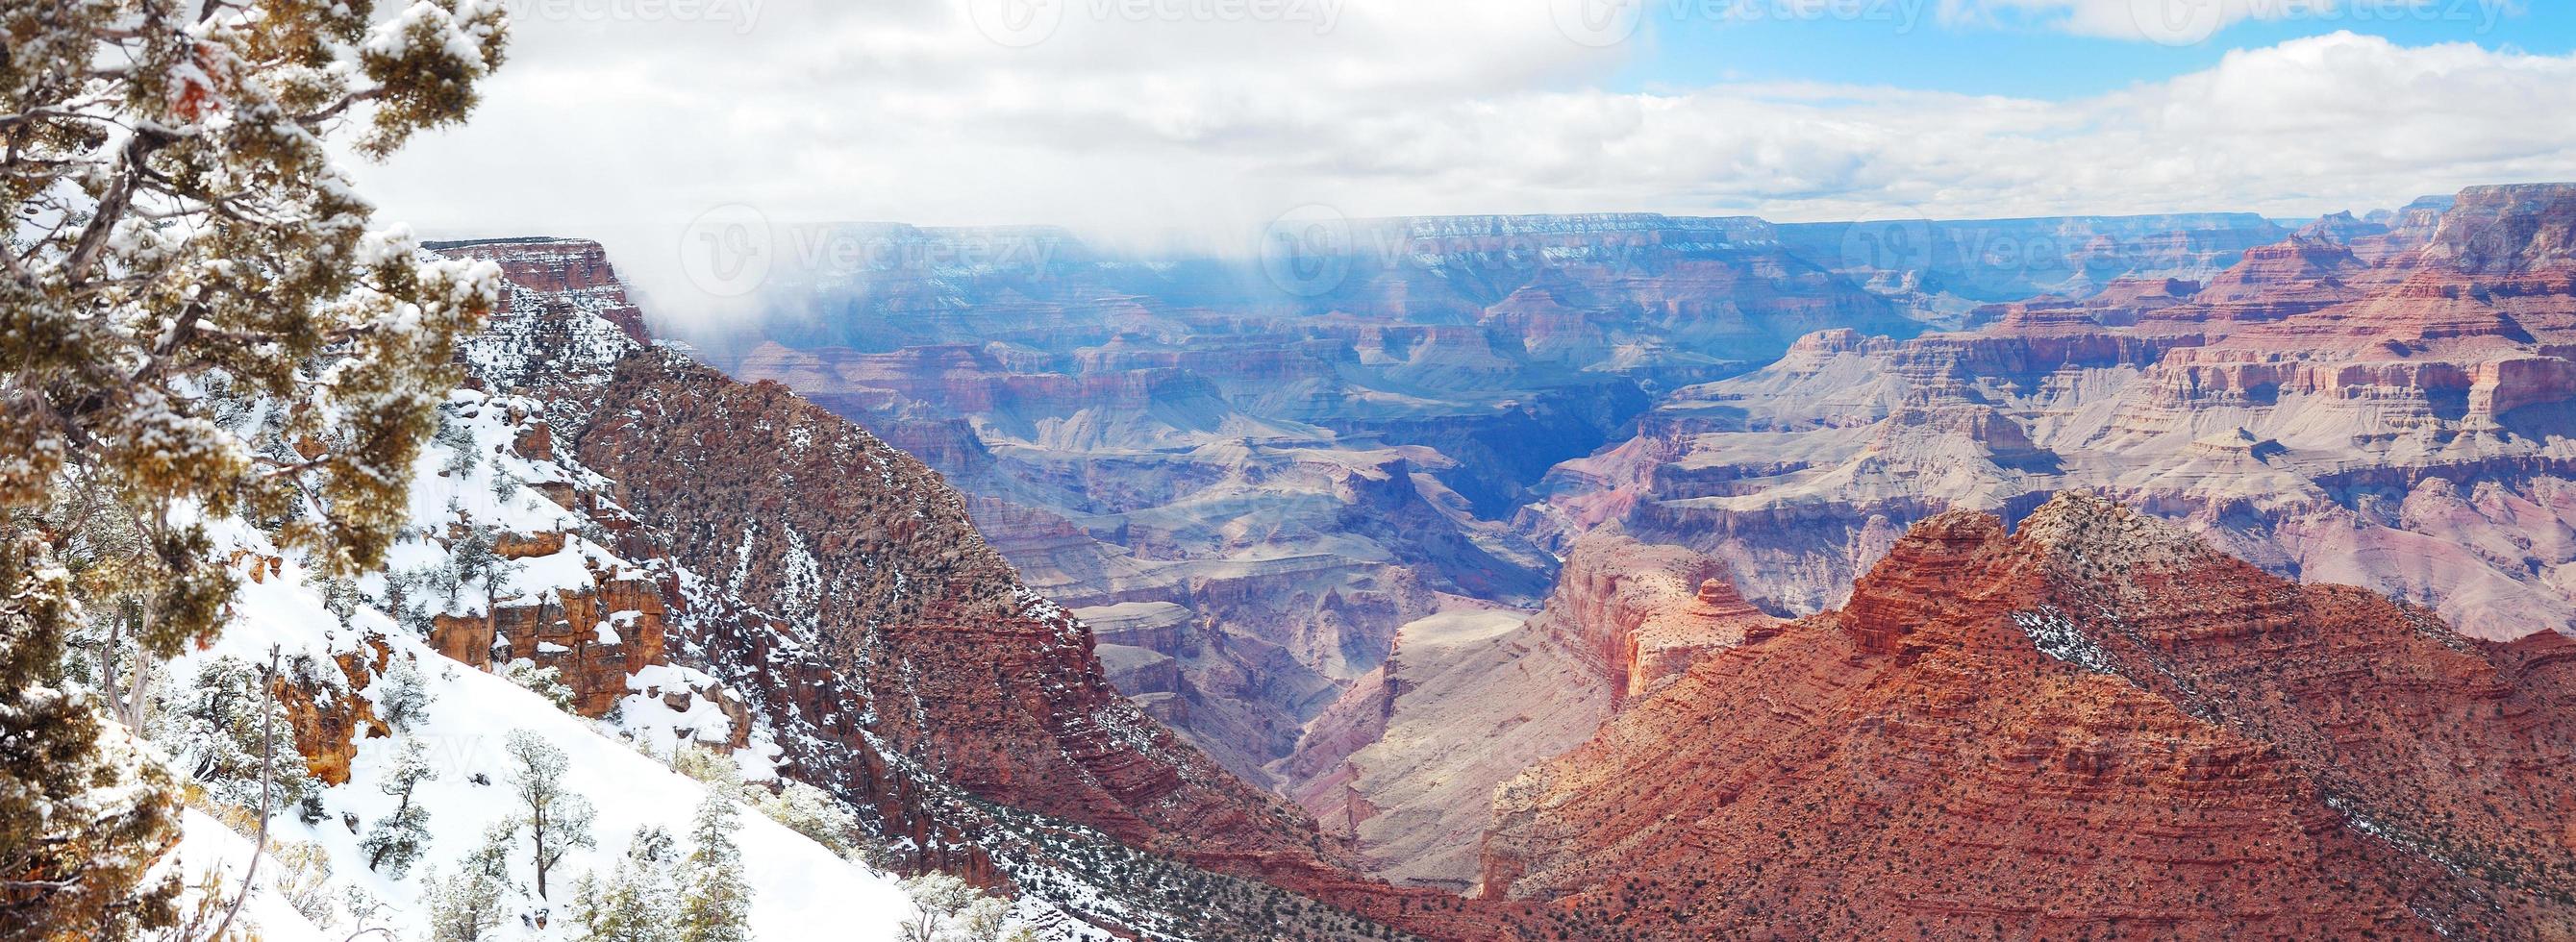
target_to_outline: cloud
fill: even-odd
[[[2356,26],[2394,22],[2444,22],[2472,28],[2483,34],[2492,30],[2507,16],[2520,13],[2524,0],[1939,0],[1938,18],[1949,25],[2032,26],[2057,29],[2081,35],[2185,45],[2207,41],[2231,25],[2250,20],[2269,21],[2303,19]]]
[[[1786,221],[1908,214],[1954,217],[2234,209],[2289,215],[2378,206],[2474,183],[2576,178],[2576,126],[2553,118],[2576,111],[2576,57],[2531,56],[2461,44],[2410,47],[2344,32],[2231,53],[2211,69],[2071,102],[1825,84],[1725,84],[1637,93],[1600,88],[1635,48],[1573,42],[1543,5],[1454,0],[1028,0],[1062,4],[1042,39],[1014,46],[977,27],[975,0],[898,0],[854,6],[765,0],[753,22],[518,14],[518,44],[473,121],[357,174],[388,215],[440,236],[540,233],[600,237],[667,310],[709,306],[679,274],[683,227],[719,206],[786,225],[842,219],[955,224],[1061,223],[1113,242],[1240,248],[1281,212],[1317,203],[1351,215],[1628,210],[1759,214]]]

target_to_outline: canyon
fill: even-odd
[[[1808,931],[2476,934],[2550,938],[2570,931],[2566,759],[2576,540],[2563,421],[2576,392],[2576,187],[2522,185],[2288,225],[2243,215],[1797,224],[1630,215],[1360,220],[1311,257],[1139,260],[1092,251],[1060,231],[862,227],[894,263],[784,283],[778,312],[744,333],[649,321],[590,242],[522,238],[439,246],[500,263],[515,293],[464,356],[480,387],[503,397],[515,448],[578,468],[553,487],[621,560],[557,603],[441,622],[439,646],[459,660],[555,657],[592,711],[640,658],[702,673],[692,695],[775,740],[780,772],[850,800],[902,854],[1044,901],[1065,925],[1229,939],[1287,906],[1317,939],[1396,929],[1424,939],[1673,938]],[[592,613],[632,612],[634,643],[602,648],[565,632]],[[513,553],[559,553],[561,533],[513,541]]]
[[[1398,929],[1432,939],[1550,937],[1583,919],[1516,903],[1491,904],[1366,880],[1305,813],[1227,773],[1110,688],[1089,627],[1024,584],[967,520],[967,501],[924,465],[774,382],[741,383],[653,341],[640,322],[613,316],[632,309],[598,245],[567,239],[433,244],[439,252],[497,260],[512,289],[489,325],[461,351],[474,387],[504,397],[476,410],[502,425],[489,448],[532,463],[514,473],[576,519],[496,539],[503,557],[569,555],[567,589],[493,601],[486,613],[433,616],[429,639],[447,657],[488,671],[521,656],[562,670],[573,710],[597,717],[646,677],[699,679],[648,692],[726,716],[713,748],[761,747],[779,775],[817,786],[854,806],[891,864],[949,870],[1012,893],[1060,938],[1145,931],[1195,938],[1339,938]],[[1268,926],[1293,915],[1303,929]]]
[[[2561,937],[2576,923],[2576,837],[2564,825],[2576,798],[2567,781],[2576,641],[2549,631],[2504,644],[2459,636],[2426,611],[2352,587],[2296,585],[2211,549],[2173,525],[2094,497],[2062,494],[2008,532],[1992,514],[1950,510],[1914,526],[1854,589],[1845,605],[1697,661],[1680,680],[1625,711],[1584,746],[1510,781],[1496,797],[1497,824],[1484,848],[1483,892],[1608,911],[1653,939],[1758,936],[2020,936]]]
[[[2568,223],[2576,189],[2540,186],[2474,189],[2386,224],[2334,217],[2247,255],[2203,286],[2128,284],[2081,301],[2053,296],[1988,307],[1981,329],[1898,340],[1834,330],[1803,337],[1779,362],[1745,375],[1675,391],[1639,420],[1637,437],[1554,470],[1525,528],[1560,540],[1600,520],[1620,518],[1631,531],[1714,554],[1747,575],[1745,593],[1773,613],[1802,614],[1832,605],[1907,525],[1953,506],[2017,515],[2065,489],[2099,492],[2184,523],[2234,555],[2300,580],[2356,584],[2433,607],[2467,635],[2498,640],[2576,626],[2568,585],[2567,438],[2559,433],[2572,395]]]
[[[1621,441],[1673,391],[1762,367],[1819,329],[1908,338],[1987,303],[2125,278],[2207,277],[2284,231],[2253,215],[1779,225],[1752,218],[1598,214],[1341,220],[1253,259],[1108,254],[1060,230],[851,227],[839,235],[871,263],[785,278],[757,329],[679,334],[736,376],[779,381],[924,459],[970,497],[976,523],[1035,589],[1076,609],[1114,646],[1120,687],[1240,777],[1290,793],[1313,791],[1297,772],[1330,764],[1295,758],[1309,726],[1380,667],[1404,625],[1465,607],[1537,608],[1557,578],[1559,535],[1520,520],[1551,486],[1550,469]],[[1974,263],[1980,252],[2030,258],[2009,271]]]

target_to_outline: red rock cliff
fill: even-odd
[[[1648,938],[2018,936],[2561,938],[2576,928],[2575,782],[2566,771],[2576,736],[2576,645],[2550,635],[2508,645],[2465,640],[2424,612],[2353,588],[2295,585],[2210,550],[2170,526],[2090,498],[2060,496],[2009,536],[1994,517],[1955,511],[1920,524],[1858,585],[1848,606],[1703,660],[1673,686],[1634,706],[1582,748],[1503,787],[1484,853],[1484,893],[1617,913]]]

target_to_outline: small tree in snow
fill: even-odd
[[[855,852],[856,846],[853,839],[858,827],[856,816],[844,805],[822,789],[800,781],[789,779],[783,781],[777,794],[763,799],[758,806],[765,815],[846,858]]]
[[[740,824],[733,802],[724,796],[711,794],[699,804],[690,833],[694,847],[688,858],[684,874],[677,938],[682,942],[748,942],[751,891],[744,876],[741,855],[733,836]]]
[[[1008,923],[1008,903],[984,894],[962,879],[949,874],[934,871],[902,881],[912,904],[912,914],[899,925],[899,938],[907,942],[1000,942]]]
[[[747,786],[739,765],[732,757],[707,748],[693,741],[684,739],[675,744],[670,762],[673,769],[708,786],[713,793],[728,796],[750,796],[755,791]]]
[[[503,678],[518,686],[543,696],[559,710],[570,711],[573,703],[573,690],[560,680],[560,669],[552,666],[540,667],[528,658],[517,658],[505,664],[500,673]]]
[[[437,778],[437,770],[427,759],[425,746],[419,739],[407,739],[394,763],[379,783],[379,790],[398,799],[398,807],[379,821],[360,843],[370,869],[380,871],[397,880],[404,878],[413,862],[423,853],[431,838],[426,825],[430,815],[426,808],[414,802],[414,791],[420,783]]]
[[[319,843],[307,841],[285,841],[274,846],[273,857],[277,870],[273,883],[281,896],[295,909],[316,927],[328,929],[336,925],[338,920],[338,904],[331,892],[331,868],[329,850]]]
[[[438,427],[433,439],[447,454],[441,466],[441,474],[459,478],[471,473],[477,465],[480,455],[472,428],[443,409],[437,416]]]
[[[564,789],[561,779],[569,766],[566,755],[534,732],[519,729],[510,734],[505,748],[511,763],[512,787],[522,806],[515,823],[527,829],[538,896],[547,896],[549,874],[571,849],[596,846],[590,830],[596,812],[587,800]]]
[[[415,657],[395,654],[382,677],[383,685],[378,697],[377,714],[396,731],[409,731],[426,720],[428,706],[435,701],[435,695],[430,692]]]
[[[595,874],[585,874],[576,884],[574,912],[582,942],[669,942],[677,926],[672,871],[679,861],[676,843],[668,832],[658,827],[639,828],[632,838],[625,856],[604,881]]]
[[[511,888],[507,859],[516,837],[514,823],[505,821],[488,827],[478,848],[459,862],[457,871],[443,880],[434,873],[424,877],[429,889],[426,899],[432,942],[475,942],[500,923]]]
[[[470,597],[482,608],[487,625],[496,623],[496,608],[503,590],[522,567],[518,562],[500,554],[497,548],[502,532],[499,528],[487,525],[467,527],[448,547],[448,563],[441,575],[441,584],[451,608]]]
[[[271,695],[269,679],[262,669],[238,658],[220,657],[205,663],[192,683],[176,692],[153,719],[152,738],[202,786],[208,798],[221,805],[253,813],[266,801],[271,810],[294,806],[319,790],[287,736],[292,727],[284,706]]]

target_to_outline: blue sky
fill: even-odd
[[[2406,47],[2461,41],[2496,50],[2563,56],[2576,51],[2576,4],[2562,0],[2524,0],[2517,10],[2495,0],[2436,0],[2403,10],[2391,0],[2364,0],[2335,12],[2237,21],[2203,42],[2174,46],[2130,38],[2078,35],[2026,15],[2016,22],[1943,23],[1935,11],[1939,0],[1851,0],[1846,9],[1862,11],[1861,16],[1715,21],[1699,14],[1706,0],[1642,0],[1646,13],[1629,62],[1606,84],[1625,91],[1652,91],[1742,81],[1809,81],[1892,86],[1916,90],[2060,100],[2091,95],[2208,68],[2234,49],[2269,47],[2288,40],[2343,31],[2384,37]],[[1749,9],[1772,9],[1792,0],[1750,0]]]

